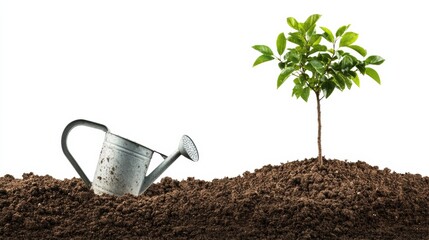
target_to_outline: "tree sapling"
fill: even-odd
[[[342,91],[346,88],[350,89],[353,83],[359,87],[360,83],[359,75],[367,75],[373,79],[379,84],[381,83],[379,75],[376,70],[367,65],[380,65],[385,61],[381,56],[372,55],[366,58],[367,52],[363,47],[354,44],[358,37],[358,33],[347,31],[351,25],[345,25],[341,27],[333,34],[331,30],[325,27],[316,28],[316,24],[321,15],[315,14],[308,17],[305,22],[298,22],[295,18],[291,17],[287,18],[287,24],[295,31],[289,32],[287,36],[283,33],[279,34],[276,41],[277,55],[271,49],[271,48],[265,45],[256,45],[252,47],[262,54],[255,61],[253,66],[276,59],[281,71],[277,79],[277,89],[290,77],[294,76],[294,86],[292,90],[292,95],[302,99],[307,102],[311,92],[315,93],[317,105],[317,111],[318,133],[317,141],[318,147],[318,162],[323,165],[321,139],[321,115],[320,102],[323,98],[327,98],[332,94],[335,89]],[[365,59],[360,60],[349,52],[350,49],[355,51]],[[286,49],[287,42],[294,44],[294,46]],[[316,31],[321,29],[321,34]],[[322,40],[326,45],[323,45]]]

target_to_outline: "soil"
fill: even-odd
[[[429,239],[429,177],[416,174],[399,174],[386,169],[382,170],[362,162],[350,162],[335,160],[327,160],[323,166],[318,165],[315,158],[286,163],[276,166],[268,165],[233,178],[215,179],[211,181],[205,181],[192,178],[180,181],[165,177],[158,183],[153,185],[143,194],[137,197],[130,195],[119,197],[106,195],[98,196],[85,186],[82,180],[77,178],[60,180],[47,176],[38,176],[31,173],[24,174],[21,180],[10,175],[0,176],[0,239],[205,239]]]

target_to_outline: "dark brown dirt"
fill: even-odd
[[[328,160],[323,167],[318,166],[314,159],[292,162],[276,166],[269,165],[233,178],[215,179],[209,182],[190,178],[180,181],[169,178],[163,178],[160,183],[152,185],[145,194],[138,197],[128,195],[121,197],[94,195],[80,179],[57,180],[49,176],[36,176],[31,173],[23,175],[23,179],[16,179],[8,174],[0,178],[0,239],[7,239],[209,239],[429,239],[429,178],[416,174],[401,174],[393,173],[388,169],[381,170],[362,162],[353,163],[336,160]]]

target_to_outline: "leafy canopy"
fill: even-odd
[[[262,54],[255,61],[253,66],[276,59],[281,70],[277,80],[277,89],[290,77],[293,76],[294,87],[292,91],[292,95],[307,101],[312,90],[318,95],[322,91],[325,98],[329,97],[335,89],[343,91],[346,88],[350,89],[353,84],[360,86],[360,80],[359,75],[367,75],[380,84],[381,80],[376,70],[368,66],[371,65],[380,65],[385,61],[382,57],[374,55],[366,57],[368,52],[362,47],[355,44],[359,34],[348,30],[350,25],[341,26],[334,34],[331,30],[326,27],[316,27],[317,22],[322,15],[315,14],[308,17],[305,22],[298,22],[295,18],[291,17],[287,18],[287,23],[294,31],[290,32],[287,36],[283,33],[279,34],[276,41],[276,53],[273,52],[270,47],[263,45],[256,45],[252,47]],[[356,58],[349,50],[351,49],[353,53],[359,54],[361,59]],[[294,45],[289,48],[285,48],[291,44]]]

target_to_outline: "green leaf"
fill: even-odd
[[[332,43],[334,42],[334,37],[332,33],[328,28],[324,27],[320,27],[324,32],[325,33],[321,35],[328,41]]]
[[[289,38],[288,36],[287,40],[293,43],[298,45],[299,46],[304,47],[305,45],[305,39],[302,35],[301,33],[297,32],[292,32],[294,33],[289,33]]]
[[[316,23],[321,16],[322,15],[316,14],[312,14],[314,15],[309,16],[304,23],[304,30],[307,31],[311,29]]]
[[[364,75],[365,74],[365,70],[366,68],[364,63],[359,63],[361,64],[357,64],[356,67],[359,71],[360,73]]]
[[[301,98],[306,102],[307,102],[310,95],[310,89],[309,87],[305,87],[304,89],[303,87],[301,94]]]
[[[348,45],[350,46],[345,46],[352,49],[359,53],[361,56],[365,57],[367,53],[367,51],[363,48],[357,45]]]
[[[327,47],[323,45],[314,45],[308,53],[308,55],[310,55],[317,52],[325,52],[327,51]]]
[[[293,81],[295,82],[295,85],[292,91],[292,96],[294,96],[295,94],[296,98],[302,97],[301,96],[303,90],[303,86],[299,84],[296,83],[298,81],[295,81],[296,79]]]
[[[383,58],[379,56],[373,55],[374,56],[369,56],[365,61],[364,60],[365,64],[379,65],[381,64],[386,60],[384,59]]]
[[[345,51],[341,50],[338,49],[335,54],[337,54],[334,56],[338,57],[342,57],[347,53]]]
[[[333,76],[333,81],[338,89],[342,91],[344,90],[345,86],[345,81],[341,75],[339,74],[334,73]]]
[[[324,93],[324,96],[327,98],[331,95],[334,90],[335,90],[336,86],[333,82],[332,80],[328,80],[328,81],[323,82],[321,86],[322,89]]]
[[[253,65],[253,67],[254,67],[264,62],[266,62],[274,59],[274,57],[266,55],[262,55],[258,57],[255,61]]]
[[[307,36],[310,37],[317,34],[315,30],[316,26],[316,24],[315,24],[309,28],[306,32]]]
[[[347,70],[351,69],[353,66],[353,58],[349,55],[347,55],[341,60],[340,65],[342,69]]]
[[[350,90],[352,86],[352,81],[350,77],[343,76],[343,78],[345,81],[345,83],[348,89]]]
[[[308,82],[309,76],[308,74],[300,74],[298,78],[298,81],[299,79],[301,85],[303,86]]]
[[[304,83],[303,84],[301,79],[299,79],[303,76],[301,74],[300,76],[294,79],[293,81],[295,85],[301,85],[301,89],[302,87],[302,86]]]
[[[316,58],[318,60],[322,62],[323,64],[324,62],[325,67],[328,63],[332,62],[331,55],[327,53],[319,53]]]
[[[314,34],[316,35],[312,35],[308,43],[312,46],[317,45],[320,43],[322,36],[318,34]]]
[[[350,25],[346,25],[341,27],[336,31],[336,37],[338,37],[342,36],[347,29],[348,29]]]
[[[317,60],[311,60],[310,62],[311,66],[315,69],[317,73],[322,74],[324,74],[325,70],[325,67],[323,63]]]
[[[279,55],[282,55],[283,54],[286,47],[286,38],[284,34],[285,33],[280,33],[277,38],[276,44],[277,48],[277,53],[278,51]]]
[[[376,70],[372,69],[373,68],[366,67],[366,69],[365,74],[366,74],[376,81],[379,84],[381,84],[381,81],[379,75]]]
[[[271,55],[269,56],[273,55],[273,53],[271,49],[269,49],[271,48],[265,45],[254,45],[252,48],[260,52],[264,55]]]
[[[295,69],[292,67],[287,67],[285,68],[281,71],[281,72],[278,77],[277,84],[277,88],[279,88],[287,79],[293,72]]]
[[[288,17],[287,20],[287,24],[292,28],[296,30],[299,30],[299,25],[298,21],[294,18],[292,17]]]
[[[358,74],[354,74],[356,75],[353,77],[352,76],[352,80],[359,88],[360,86],[360,80]]]
[[[353,32],[348,32],[344,34],[341,39],[340,42],[339,47],[348,46],[352,44],[357,40],[358,36],[358,34]]]
[[[298,63],[300,62],[302,57],[299,52],[295,49],[291,49],[290,51],[285,54],[285,59],[286,59],[291,62],[294,63]]]
[[[301,34],[305,34],[306,32],[306,31],[304,27],[303,23],[298,23],[298,29]]]

